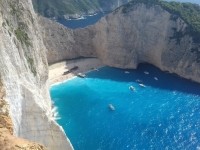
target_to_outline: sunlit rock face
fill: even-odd
[[[40,31],[40,27],[37,21],[37,17],[33,11],[31,0],[5,0],[0,2],[0,7],[1,11],[0,16],[0,65],[0,72],[6,95],[6,100],[8,101],[10,108],[10,113],[14,126],[14,134],[21,137],[43,144],[50,150],[55,150],[59,149],[61,150],[72,149],[72,147],[61,127],[57,125],[57,124],[52,117],[52,113],[51,102],[48,91],[48,69],[45,51],[46,51]]]
[[[181,19],[169,13],[157,5],[150,7],[143,4],[138,4],[133,6],[126,11],[122,8],[104,18],[97,24],[92,27],[95,32],[95,36],[93,44],[96,45],[96,50],[99,56],[105,63],[115,67],[126,68],[134,68],[140,63],[146,62],[154,65],[160,68],[160,69],[169,71],[177,74],[184,77],[200,82],[200,74],[199,69],[200,65],[198,56],[199,54],[199,43],[193,42],[193,38],[187,33],[187,24]],[[182,33],[181,36],[177,36],[178,33]]]
[[[44,26],[44,30],[43,34],[45,43],[47,50],[48,61],[51,63],[65,59],[76,58],[81,56],[86,57],[98,57],[107,65],[122,68],[136,68],[139,63],[144,63],[144,62],[152,64],[163,70],[175,73],[181,76],[195,81],[200,82],[200,51],[200,44],[194,41],[192,37],[187,32],[188,25],[180,18],[168,12],[158,5],[147,6],[147,5],[139,3],[127,8],[125,7],[121,7],[103,18],[96,24],[86,28],[73,30],[67,29],[63,26],[52,21],[48,21],[42,18],[41,19]]]

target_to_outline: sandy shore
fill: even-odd
[[[97,68],[102,67],[104,66],[100,60],[96,58],[79,58],[81,59],[76,59],[72,60],[64,61],[53,64],[49,66],[49,75],[50,85],[52,85],[58,82],[62,82],[66,80],[70,79],[74,77],[79,73],[85,73],[93,69],[93,68]],[[73,71],[72,72],[65,75],[62,74],[65,72],[76,66],[78,66],[78,69]]]

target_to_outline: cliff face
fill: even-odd
[[[41,17],[40,18],[40,24],[41,24],[43,28],[42,32],[45,45],[46,46],[48,50],[47,55],[49,65],[50,64],[63,60],[67,59],[71,59],[79,57],[96,57],[96,53],[94,45],[90,43],[91,38],[94,37],[93,32],[94,31],[82,30],[81,29],[82,34],[79,38],[79,32],[74,32],[71,30],[64,27],[64,26],[45,18]],[[84,37],[82,36],[84,35],[86,36]],[[85,39],[80,39],[83,38]]]
[[[12,121],[9,114],[9,106],[5,99],[5,88],[4,90],[3,85],[0,79],[0,146],[1,150],[23,150],[21,149],[26,150],[46,150],[46,148],[44,148],[44,146],[28,141],[27,140],[16,137],[13,134],[13,126]]]
[[[14,127],[14,135],[44,144],[48,149],[53,150],[72,149],[70,144],[61,128],[57,125],[52,116],[52,112],[51,103],[48,91],[48,69],[45,51],[46,50],[40,32],[40,26],[38,25],[37,18],[33,11],[31,0],[0,0],[0,40],[0,74],[4,87],[6,95],[6,100],[10,107],[9,113],[11,117]]]
[[[147,5],[139,3],[129,7],[121,7],[112,13],[102,19],[96,24],[83,29],[71,30],[65,29],[61,27],[63,31],[63,36],[65,36],[65,31],[70,34],[70,38],[74,40],[68,48],[67,43],[65,48],[61,43],[60,47],[52,49],[47,46],[50,44],[46,39],[47,50],[48,49],[47,55],[50,56],[53,50],[54,55],[58,57],[48,57],[48,61],[52,63],[65,58],[70,58],[69,49],[72,48],[72,52],[80,50],[89,57],[90,56],[97,56],[107,65],[122,68],[136,68],[139,63],[149,63],[158,67],[162,70],[165,70],[195,81],[200,82],[200,44],[194,42],[193,37],[187,34],[188,26],[182,19],[168,12],[158,5],[147,6]],[[51,33],[57,38],[51,38],[51,44],[55,39],[56,43],[60,36],[57,32],[51,32],[51,28],[47,29],[50,33],[45,32],[47,37]],[[59,53],[58,49],[62,49],[62,53],[69,57],[59,57]],[[81,55],[74,53],[73,57]],[[51,22],[51,24],[57,24],[52,22]],[[65,42],[70,42],[66,40]]]

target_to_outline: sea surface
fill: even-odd
[[[53,86],[50,90],[51,96],[60,118],[57,122],[62,126],[73,145],[76,150],[143,150],[147,150],[151,149],[156,150],[166,149],[173,150],[184,150],[182,149],[193,150],[200,149],[200,84],[195,83],[181,78],[176,75],[161,71],[153,66],[146,64],[141,64],[137,70],[125,70],[108,67],[104,67],[99,70],[88,73],[86,78],[75,78],[64,83]],[[145,87],[140,86],[136,80],[140,80]],[[111,104],[116,109],[112,111],[108,104]],[[135,88],[133,91],[128,88],[131,86]]]
[[[73,29],[82,28],[86,27],[90,25],[92,25],[99,21],[105,14],[100,12],[100,13],[95,14],[86,16],[82,16],[82,18],[76,19],[58,19],[57,21],[67,27]]]

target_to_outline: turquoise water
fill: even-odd
[[[61,118],[58,122],[64,129],[76,150],[112,150],[159,149],[186,149],[191,150],[200,148],[200,85],[178,77],[178,76],[162,72],[158,69],[150,65],[143,64],[136,70],[127,70],[131,72],[127,75],[124,70],[107,67],[101,68],[100,71],[94,71],[89,73],[85,79],[80,78],[76,78],[65,83],[53,86],[50,91],[53,100]],[[142,87],[135,81],[139,78],[146,87]],[[111,104],[115,107],[115,111],[111,111],[107,105]],[[135,91],[128,90],[131,85],[135,87]],[[144,74],[144,71],[149,71],[148,75]],[[159,79],[155,81],[154,76]]]

